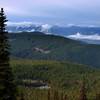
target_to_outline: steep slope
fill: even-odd
[[[39,34],[36,32],[32,33],[31,33],[9,34],[10,38],[10,40],[12,47],[12,57],[22,58],[26,59],[43,60],[50,60],[69,61],[85,64],[93,66],[100,67],[100,46],[98,45],[94,45],[86,44],[82,42],[76,41],[66,38],[58,36],[41,34],[37,35]]]

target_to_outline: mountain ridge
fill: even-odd
[[[37,35],[33,33],[34,34],[24,33],[25,32],[18,34],[17,33],[13,34],[14,33],[9,34],[10,39],[13,39],[13,41],[10,41],[12,48],[12,52],[11,50],[12,57],[15,57],[27,59],[40,60],[50,60],[65,61],[69,61],[78,63],[83,64],[89,65],[91,66],[100,67],[100,59],[99,61],[100,53],[100,46],[98,45],[87,44],[83,42],[73,40],[59,36],[51,35],[44,35],[46,34],[41,35]]]
[[[77,26],[73,25],[64,25],[66,26],[56,25],[43,24],[28,22],[22,22],[18,23],[8,23],[7,26],[8,24],[7,28],[8,32],[13,33],[29,32],[33,32],[37,31],[42,32],[46,34],[53,35],[51,34],[56,35],[57,35],[73,39],[83,41],[90,44],[99,44],[100,46],[100,27],[92,26],[83,26],[75,25]]]
[[[19,22],[21,23],[8,23],[7,26],[7,30],[11,32],[24,32],[22,31],[29,32],[39,31],[43,32],[48,33],[48,32],[59,35],[64,35],[62,36],[66,35],[70,35],[74,34],[78,32],[83,34],[86,35],[91,34],[89,35],[98,34],[96,33],[100,34],[100,27],[92,26],[86,26],[72,25],[64,25],[66,26],[60,25],[55,25],[43,24],[28,22],[21,22],[23,23]]]

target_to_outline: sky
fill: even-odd
[[[54,24],[71,25],[73,24],[78,25],[89,25],[100,26],[100,0],[0,0],[0,7],[3,7],[7,16],[9,21],[12,22],[27,22],[42,23]]]

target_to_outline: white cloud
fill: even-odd
[[[40,26],[42,26],[42,30],[40,31],[48,33],[49,35],[48,30],[53,26],[46,24],[42,25]]]
[[[83,35],[79,33],[74,34],[76,35],[70,35],[66,37],[69,38],[77,40],[100,40],[100,35],[96,34],[92,35]]]

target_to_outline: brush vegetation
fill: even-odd
[[[50,88],[51,94],[54,95],[55,89],[58,93],[59,91],[59,97],[64,91],[64,96],[66,93],[69,99],[70,100],[78,100],[80,93],[80,89],[82,81],[84,80],[86,86],[86,90],[87,96],[89,99],[90,100],[94,100],[93,98],[95,97],[96,93],[100,93],[100,70],[98,69],[93,68],[89,66],[78,64],[73,64],[69,62],[64,62],[52,61],[42,60],[38,61],[30,60],[24,60],[22,59],[18,60],[13,60],[11,61],[11,65],[13,69],[13,73],[15,74],[17,84],[20,88],[18,89],[21,91],[25,91],[23,92],[25,97],[30,99],[24,99],[27,100],[47,100],[48,89],[44,89],[34,88],[36,87],[32,86],[32,82],[37,81],[41,81],[47,84]],[[41,98],[40,96],[41,94]],[[33,98],[35,99],[32,99]],[[36,99],[37,98],[39,99]]]

